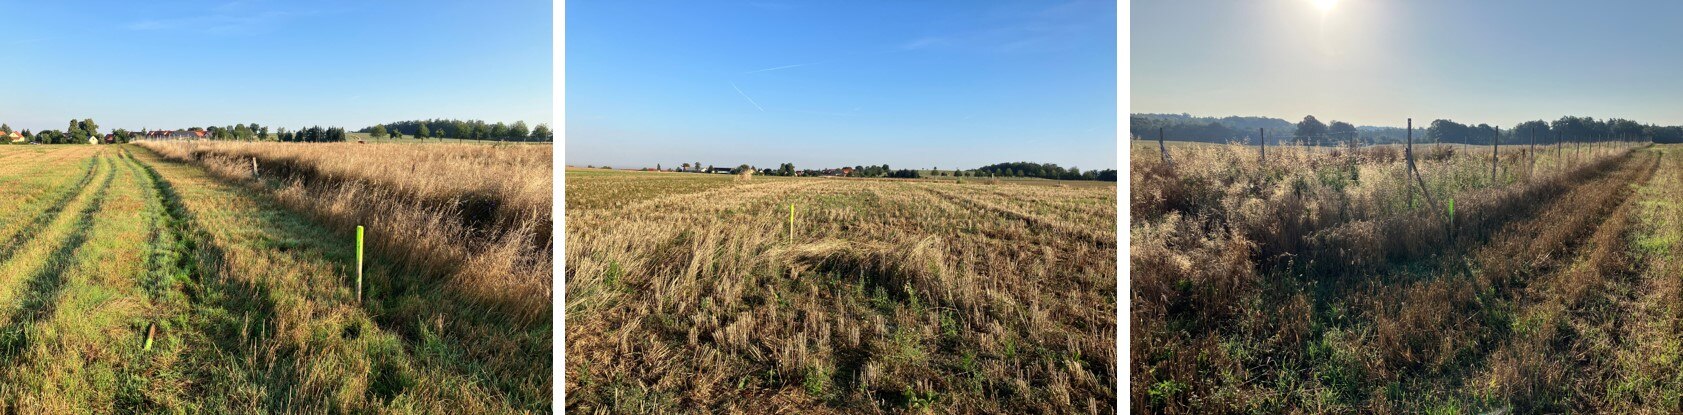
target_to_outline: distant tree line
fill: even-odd
[[[1502,128],[1498,137],[1497,127],[1482,123],[1477,125],[1463,124],[1447,119],[1433,120],[1425,135],[1426,141],[1439,143],[1490,144],[1492,139],[1499,139],[1501,143],[1516,144],[1529,143],[1534,135],[1538,143],[1551,143],[1558,139],[1569,141],[1593,141],[1636,140],[1663,143],[1683,143],[1683,127],[1646,125],[1631,120],[1616,118],[1600,120],[1590,117],[1564,116],[1552,122],[1539,120],[1521,122],[1510,128]]]
[[[296,131],[288,131],[283,128],[279,132],[278,137],[279,141],[286,142],[342,142],[346,141],[346,132],[344,128],[333,127],[323,128],[319,126],[315,126],[307,128],[302,128]]]
[[[8,124],[0,124],[0,134],[9,135],[15,131],[22,136],[24,142],[36,142],[44,144],[87,144],[91,138],[102,137],[99,131],[99,127],[95,121],[90,119],[75,120],[71,119],[65,131],[51,130],[46,130],[38,132],[32,132],[28,130],[12,130]]]
[[[553,141],[553,133],[547,125],[541,124],[531,128],[523,121],[518,121],[511,125],[500,122],[493,124],[480,120],[420,120],[402,121],[366,127],[356,132],[367,133],[374,137],[400,138],[405,136],[420,139],[430,138],[437,139],[447,138],[458,139],[516,141],[543,142]]]
[[[1046,164],[1027,162],[1013,162],[1011,163],[1000,163],[982,167],[974,170],[979,172],[1006,177],[1027,177],[1064,180],[1084,180],[1117,181],[1117,171],[1112,169],[1083,171],[1074,167],[1067,169],[1055,164]]]
[[[1355,143],[1364,145],[1399,142],[1404,140],[1407,132],[1405,128],[1360,126],[1337,120],[1326,123],[1311,115],[1296,123],[1274,118],[1252,117],[1194,117],[1183,114],[1134,114],[1130,119],[1130,136],[1136,139],[1155,140],[1161,134],[1166,140],[1220,143],[1237,142],[1251,144],[1258,143],[1260,129],[1266,130],[1268,143],[1273,144],[1329,145]]]
[[[1239,142],[1254,144],[1258,138],[1258,128],[1266,129],[1268,142],[1274,144],[1330,145],[1352,143],[1365,145],[1403,142],[1408,136],[1407,128],[1361,126],[1339,121],[1325,123],[1311,115],[1296,123],[1280,119],[1257,117],[1197,117],[1184,114],[1133,114],[1130,118],[1130,135],[1135,139],[1156,140],[1160,131],[1167,140],[1220,143]],[[1569,141],[1602,141],[1634,139],[1662,143],[1683,143],[1683,126],[1661,126],[1617,118],[1601,120],[1582,116],[1564,116],[1554,121],[1537,120],[1521,122],[1509,128],[1483,124],[1464,124],[1446,119],[1418,123],[1412,138],[1419,141],[1443,143],[1490,144],[1493,138],[1503,143],[1528,143],[1534,133],[1539,143],[1553,142],[1557,137]]]

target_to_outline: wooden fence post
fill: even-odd
[[[1495,134],[1492,139],[1492,186],[1497,185],[1497,174],[1499,155],[1499,146],[1500,127],[1495,127]]]
[[[1159,144],[1162,160],[1165,164],[1169,164],[1170,160],[1166,150],[1166,147],[1164,143],[1164,128],[1160,126],[1159,131]]]
[[[1528,155],[1530,160],[1530,165],[1527,172],[1527,180],[1531,179],[1534,173],[1535,163],[1536,158],[1535,153],[1536,141],[1535,126],[1530,127],[1530,147]]]

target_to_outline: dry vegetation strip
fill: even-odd
[[[1239,152],[1212,146],[1179,158],[1181,169],[1167,170],[1149,160],[1135,159],[1134,242],[1134,397],[1146,412],[1187,413],[1263,411],[1346,412],[1484,411],[1504,408],[1521,411],[1598,411],[1657,407],[1616,397],[1618,389],[1665,396],[1649,375],[1620,384],[1614,362],[1632,362],[1620,330],[1645,323],[1625,317],[1642,310],[1660,315],[1633,294],[1654,261],[1652,255],[1630,253],[1635,187],[1644,185],[1662,160],[1647,149],[1634,155],[1610,146],[1556,158],[1539,151],[1538,174],[1527,180],[1527,153],[1503,156],[1504,174],[1490,182],[1488,158],[1423,153],[1425,176],[1441,198],[1457,198],[1455,217],[1409,210],[1396,161],[1369,154],[1288,152],[1261,175],[1229,167]]]
[[[1114,379],[1115,189],[811,179],[712,181],[705,176],[649,173],[595,174],[568,177],[567,335],[569,410],[586,413],[674,411],[684,408],[731,412],[890,412],[929,409],[945,412],[1111,412],[1115,405]],[[788,205],[796,206],[795,236],[789,239]]]
[[[519,408],[546,407],[551,383],[549,374],[551,258],[549,196],[549,154],[543,146],[434,145],[429,146],[328,144],[152,142],[143,144],[169,159],[189,162],[219,179],[239,185],[328,227],[340,241],[348,241],[356,225],[367,226],[371,265],[366,278],[364,307],[378,325],[431,353],[455,371],[466,373],[504,394]],[[263,242],[286,249],[294,242],[285,237]],[[251,176],[251,157],[258,159],[258,177]]]
[[[264,195],[214,178],[198,167],[167,161],[142,148],[127,146],[50,146],[44,151],[21,147],[0,147],[0,154],[30,151],[16,161],[46,165],[20,168],[43,173],[21,177],[4,190],[24,196],[1,199],[0,234],[6,241],[0,256],[0,413],[347,413],[351,412],[502,413],[548,410],[548,378],[547,353],[503,359],[486,351],[512,350],[536,340],[489,329],[473,332],[469,323],[451,321],[442,313],[381,316],[354,301],[349,283],[354,259],[344,238]],[[401,278],[394,266],[377,259],[370,275],[377,281]],[[504,336],[501,346],[467,347],[488,331]],[[147,333],[157,333],[148,348]]]

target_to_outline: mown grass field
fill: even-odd
[[[172,161],[140,145],[0,146],[0,344],[0,413],[481,413],[546,412],[548,407],[548,322],[510,323],[461,311],[452,292],[405,281],[434,281],[391,248],[370,251],[365,300],[356,299],[353,232],[318,212],[288,202],[284,187],[220,177],[200,164]],[[503,354],[529,343],[539,351],[513,358]],[[493,331],[505,346],[483,340]]]
[[[1163,163],[1154,143],[1144,152],[1136,145],[1131,167],[1132,391],[1137,413],[1561,413],[1676,413],[1682,409],[1683,308],[1678,307],[1683,247],[1678,244],[1683,182],[1683,147],[1616,144],[1504,147],[1493,178],[1489,147],[1427,146],[1419,150],[1420,178],[1408,177],[1396,146],[1351,149],[1270,147],[1268,163],[1258,162],[1255,147],[1216,145],[1170,146],[1171,166]],[[1421,181],[1437,201],[1428,200],[1419,188]]]
[[[579,413],[735,412],[742,413],[1111,413],[1115,407],[1116,187],[1032,186],[1002,183],[764,177],[739,182],[734,176],[568,169],[566,185],[566,299],[567,409]]]

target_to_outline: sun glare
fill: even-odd
[[[1323,13],[1329,12],[1335,7],[1339,0],[1312,0],[1313,4]]]

